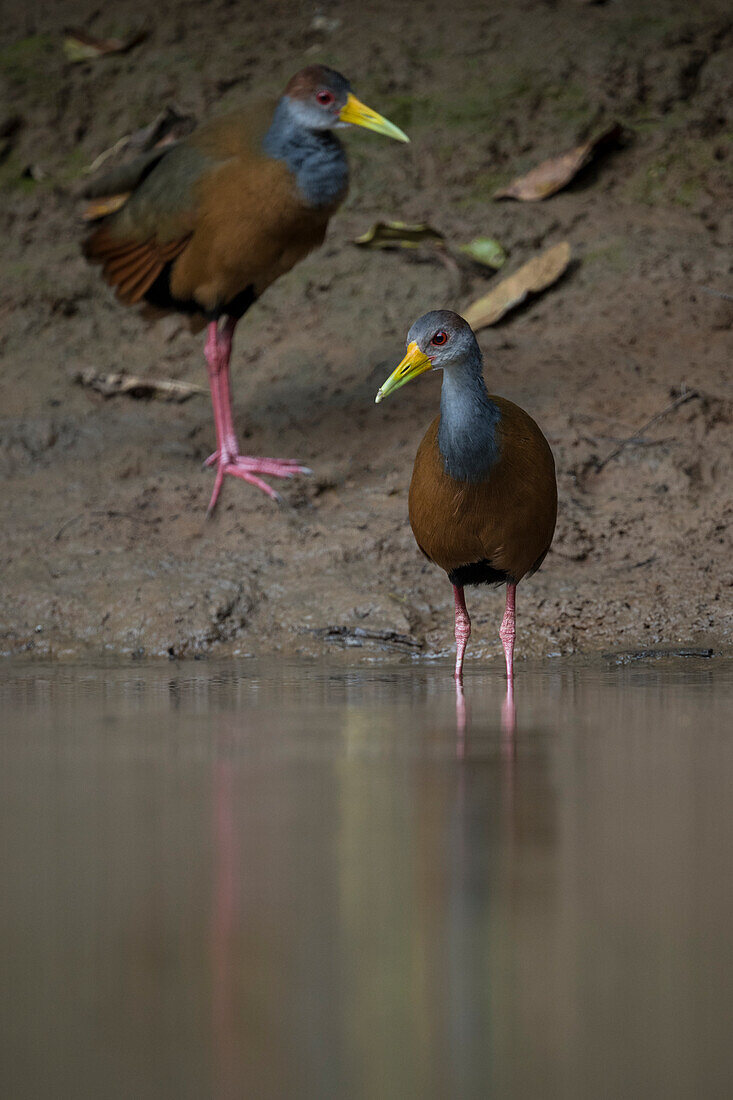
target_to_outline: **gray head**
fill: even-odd
[[[430,360],[433,367],[445,369],[457,367],[467,360],[474,362],[481,354],[473,331],[468,323],[458,314],[449,310],[433,310],[421,316],[412,326],[407,336],[406,345],[415,342],[418,347]]]
[[[350,82],[338,72],[322,65],[311,65],[297,72],[288,83],[280,101],[291,121],[303,130],[322,131],[351,124],[367,128],[404,142],[410,141],[399,128],[359,101],[351,92]]]
[[[330,129],[339,124],[339,114],[346,105],[350,90],[350,83],[339,73],[322,65],[311,65],[301,70],[290,79],[283,94],[283,100],[291,117],[302,128],[315,131]]]
[[[411,326],[406,340],[407,352],[402,361],[379,390],[376,399],[377,403],[389,394],[417,376],[431,369],[441,369],[457,374],[481,375],[482,357],[474,334],[469,324],[458,314],[449,310],[434,310],[423,315]]]

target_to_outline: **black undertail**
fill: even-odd
[[[496,569],[485,559],[481,561],[458,567],[448,573],[449,579],[452,584],[459,587],[484,584],[490,585],[509,584],[514,584],[518,583],[515,577],[506,571]],[[540,568],[547,554],[546,549],[533,565],[526,575],[531,576]]]
[[[472,564],[460,566],[448,573],[449,579],[454,586],[461,587],[480,584],[495,585],[507,583],[515,583],[514,578],[505,571],[495,569],[486,559]]]
[[[228,302],[213,310],[207,310],[194,299],[185,300],[176,297],[171,293],[170,278],[174,260],[165,265],[144,296],[145,301],[152,306],[164,310],[171,310],[187,315],[204,314],[208,321],[214,321],[225,315],[238,321],[256,300],[254,289],[251,285]]]

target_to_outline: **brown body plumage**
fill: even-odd
[[[292,460],[262,459],[240,455],[231,413],[229,364],[234,326],[247,310],[276,279],[323,242],[330,217],[343,200],[348,189],[348,170],[344,151],[331,130],[351,122],[403,141],[409,140],[399,129],[353,97],[345,77],[321,66],[309,66],[293,77],[279,100],[256,104],[209,123],[178,143],[150,153],[92,183],[86,192],[93,200],[85,216],[94,224],[83,246],[87,259],[102,266],[104,276],[122,302],[160,312],[174,311],[188,316],[195,331],[209,324],[206,352],[218,446],[209,463],[217,465],[217,476],[209,508],[213,509],[226,473],[248,481],[274,497],[278,495],[259,475],[290,477],[309,470]]]
[[[465,585],[506,583],[507,592],[506,610],[500,633],[505,652],[508,681],[512,681],[515,628],[515,594],[517,583],[540,567],[550,547],[556,523],[557,491],[554,460],[549,444],[531,416],[510,401],[487,393],[483,376],[483,361],[475,336],[465,320],[450,310],[425,313],[410,329],[406,356],[378,392],[377,402],[426,370],[442,369],[441,413],[431,424],[418,448],[409,493],[409,518],[418,546],[431,561],[445,570],[453,586],[455,599],[456,681],[461,682],[464,655],[471,628],[463,591]]]
[[[539,568],[551,544],[556,521],[557,499],[554,459],[546,439],[533,419],[522,409],[502,397],[490,396],[502,415],[496,429],[499,457],[482,481],[475,483],[460,482],[448,474],[438,445],[439,415],[430,425],[417,451],[409,493],[409,518],[416,541],[425,555],[452,576],[469,567],[485,563],[500,576],[485,579],[507,579],[515,583]]]
[[[146,303],[160,310],[176,310],[190,314],[194,328],[202,328],[211,315],[222,311],[250,286],[255,299],[281,275],[323,242],[329,219],[345,195],[345,189],[328,207],[310,208],[299,193],[293,175],[284,161],[266,156],[260,147],[275,106],[274,101],[228,115],[203,127],[162,157],[153,178],[149,157],[138,161],[140,177],[135,181],[135,164],[128,169],[128,176],[136,185],[119,209],[106,216],[101,205],[101,224],[92,231],[85,242],[86,258],[102,265],[105,278],[125,304],[143,303],[165,270],[171,299],[154,293]],[[114,175],[106,186],[102,180],[92,194],[116,184]]]

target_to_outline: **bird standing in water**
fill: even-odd
[[[294,75],[279,100],[236,111],[204,125],[184,140],[157,150],[103,176],[86,189],[93,201],[86,216],[95,223],[83,246],[87,259],[102,265],[105,278],[125,305],[144,304],[156,311],[188,314],[195,332],[208,325],[205,349],[218,446],[206,463],[218,467],[208,512],[214,509],[226,474],[243,479],[277,499],[278,495],[261,476],[288,477],[309,470],[293,460],[241,456],[232,418],[229,370],[233,334],[238,321],[270,284],[323,242],[330,217],[346,197],[348,186],[347,156],[332,129],[353,123],[404,142],[409,140],[401,130],[353,97],[347,79],[331,69],[313,64]]]
[[[464,598],[464,585],[506,583],[506,608],[500,631],[509,683],[513,680],[516,587],[520,580],[538,569],[550,548],[556,523],[557,493],[554,462],[550,446],[534,420],[513,402],[488,394],[483,377],[483,359],[474,334],[466,320],[450,310],[429,311],[414,323],[407,336],[407,354],[377,393],[376,402],[430,369],[443,369],[440,414],[430,425],[417,451],[409,493],[409,520],[420,550],[448,573],[455,595],[456,681],[461,683],[465,649],[472,629]]]

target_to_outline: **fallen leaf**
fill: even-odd
[[[616,143],[622,132],[620,123],[614,123],[592,139],[554,158],[544,161],[525,175],[517,178],[509,186],[494,193],[493,199],[511,198],[523,201],[539,201],[552,195],[568,184],[577,174],[603,148],[607,148]]]
[[[137,149],[146,151],[161,147],[178,140],[192,132],[196,126],[196,120],[195,116],[181,112],[175,104],[168,104],[149,125],[134,132],[130,137],[130,145]]]
[[[504,279],[487,294],[470,305],[463,315],[474,330],[494,324],[510,310],[526,299],[528,295],[538,293],[557,281],[567,268],[571,257],[571,250],[568,242],[562,242],[530,260],[511,275]]]
[[[337,30],[341,24],[341,19],[327,16],[321,13],[316,13],[311,20],[310,30],[321,33],[330,34]]]
[[[83,174],[91,175],[97,172],[107,161],[128,148],[144,152],[167,145],[179,140],[193,131],[196,125],[196,120],[194,116],[181,113],[175,105],[167,105],[150,124],[121,138],[113,145],[98,155],[93,162],[83,170]]]
[[[106,397],[125,395],[135,398],[160,397],[169,401],[182,402],[195,395],[206,392],[205,388],[199,385],[183,381],[166,379],[158,380],[142,378],[120,372],[99,375],[92,367],[75,373],[74,380],[83,386],[92,389]]]
[[[79,28],[66,28],[64,37],[63,46],[67,59],[72,63],[77,63],[96,59],[104,55],[128,52],[143,41],[149,33],[146,29],[142,29],[125,39],[114,38],[100,39]]]
[[[95,221],[115,212],[123,206],[129,197],[129,192],[118,194],[101,198],[94,199],[88,203],[82,213],[83,220],[88,221]]]
[[[381,221],[376,223],[363,235],[355,239],[353,243],[361,247],[376,248],[417,248],[424,244],[431,244],[435,246],[442,246],[444,241],[443,234],[427,224],[411,224],[398,221]]]
[[[499,242],[492,238],[482,237],[460,246],[459,250],[478,263],[497,270],[506,262],[507,254]]]

